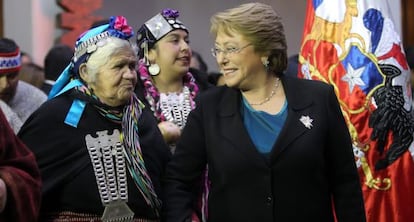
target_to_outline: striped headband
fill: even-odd
[[[17,48],[14,52],[2,53],[0,53],[0,75],[3,74],[11,73],[20,71],[21,65],[21,57],[19,48]]]

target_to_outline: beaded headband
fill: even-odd
[[[3,74],[15,72],[19,71],[21,67],[21,57],[19,48],[15,48],[17,49],[13,52],[4,53],[0,53],[0,75]]]
[[[98,47],[101,47],[107,43],[106,39],[110,37],[115,37],[120,38],[126,40],[133,36],[133,32],[132,28],[128,25],[125,17],[121,16],[111,16],[109,24],[102,25],[92,29],[86,32],[80,36],[75,45],[74,62],[76,63],[80,57],[86,54],[90,54],[96,51]]]
[[[169,9],[165,9],[160,13],[159,13],[153,17],[143,24],[137,32],[137,45],[139,49],[139,58],[146,58],[145,54],[153,47],[155,43],[167,34],[172,31],[178,29],[185,30],[188,34],[188,29],[184,26],[180,20],[178,20],[179,14],[178,10]]]

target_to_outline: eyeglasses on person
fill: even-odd
[[[240,53],[242,50],[251,45],[253,45],[250,43],[244,46],[239,48],[237,47],[229,47],[225,49],[224,50],[216,47],[212,48],[211,47],[211,52],[214,57],[216,57],[220,54],[222,53],[226,56],[227,55],[231,56],[232,55]]]

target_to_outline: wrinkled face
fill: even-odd
[[[14,72],[12,73],[1,74],[0,77],[0,99],[7,103],[13,98],[16,92],[18,83],[18,72]]]
[[[182,30],[174,30],[169,33],[158,41],[153,49],[150,50],[149,54],[149,58],[152,63],[157,63],[160,67],[160,75],[165,74],[171,75],[182,76],[188,72],[190,66],[191,56],[191,49],[189,45],[189,40],[188,33]]]
[[[94,82],[88,81],[86,77],[86,81],[89,86],[93,91],[96,96],[104,103],[110,106],[114,107],[126,104],[130,99],[132,93],[134,93],[134,89],[137,82],[137,74],[136,72],[137,58],[132,48],[128,46],[116,53],[112,55],[107,63],[100,67]]]
[[[220,71],[223,75],[224,81],[227,86],[242,89],[250,89],[254,83],[257,76],[266,73],[266,71],[261,60],[261,54],[255,52],[254,47],[251,43],[245,40],[239,33],[233,32],[229,34],[219,31],[216,36],[215,45],[213,49]]]

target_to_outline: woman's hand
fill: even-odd
[[[167,144],[175,143],[180,137],[181,135],[181,131],[179,127],[175,124],[173,122],[167,121],[163,121],[165,122],[161,122],[157,125],[160,130],[163,137]]]

